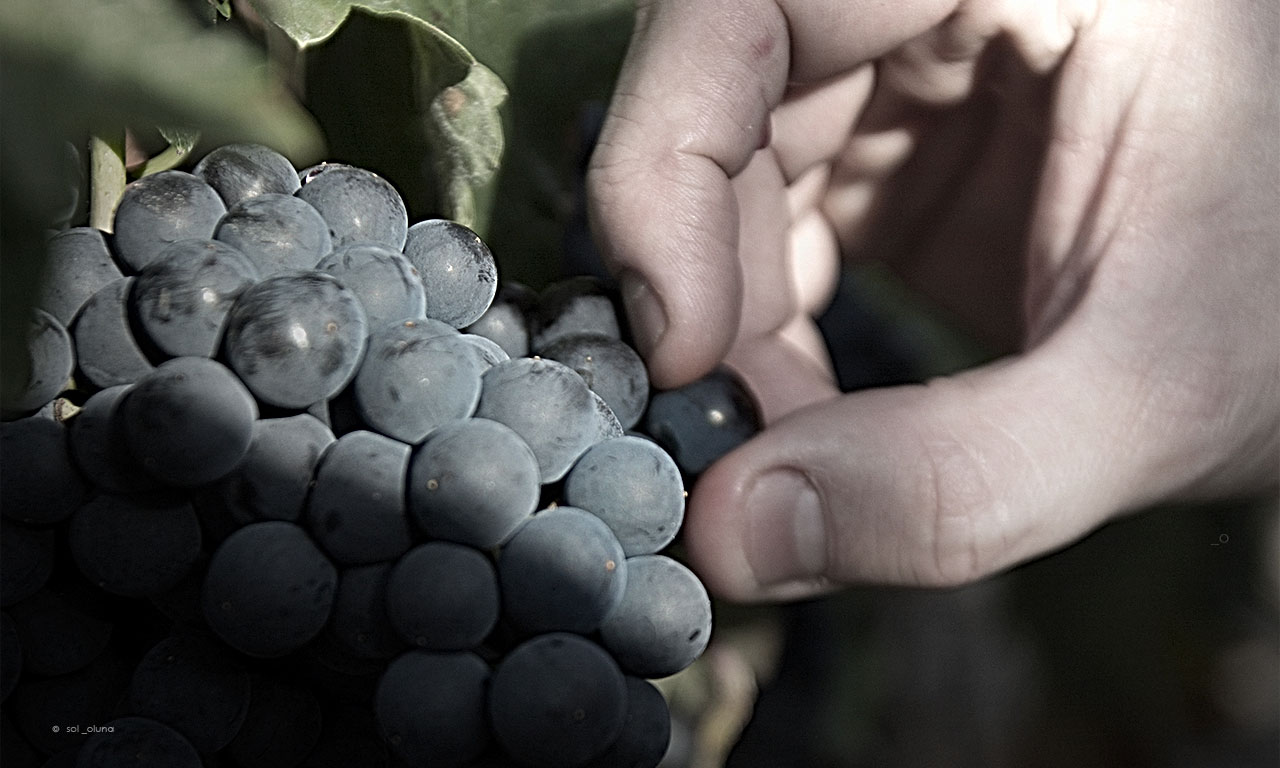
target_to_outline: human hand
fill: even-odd
[[[691,495],[684,537],[694,566],[715,591],[734,599],[794,599],[857,581],[949,586],[974,580],[1067,544],[1118,515],[1161,501],[1269,490],[1280,472],[1280,201],[1278,11],[1272,4],[1064,0],[1042,3],[947,0],[641,0],[635,31],[588,179],[593,220],[606,260],[619,276],[638,342],[658,386],[685,384],[723,360],[741,374],[760,400],[768,428],[705,472]],[[881,259],[1011,354],[991,364],[921,385],[839,395],[810,316],[829,299],[840,255]]]

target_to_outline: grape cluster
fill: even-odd
[[[298,171],[281,154],[257,145],[225,145],[190,170],[160,172],[130,183],[120,201],[113,234],[75,227],[49,239],[45,280],[26,329],[30,362],[0,400],[4,728],[11,747],[79,766],[522,766],[616,768],[655,766],[668,748],[667,702],[651,682],[689,666],[708,645],[711,603],[699,579],[669,553],[684,516],[686,482],[705,465],[757,429],[750,402],[732,380],[716,375],[683,389],[653,394],[607,286],[592,278],[569,278],[540,292],[498,280],[494,257],[478,235],[452,220],[410,222],[395,187],[369,170],[333,162]]]

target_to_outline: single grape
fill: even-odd
[[[114,245],[122,261],[133,271],[141,270],[171,243],[191,238],[210,239],[218,222],[227,209],[217,191],[199,177],[182,171],[168,170],[143,177],[127,185],[118,205],[114,221]]]
[[[356,294],[365,309],[370,329],[378,329],[391,322],[404,319],[423,317],[426,312],[426,296],[422,279],[404,254],[381,245],[369,243],[362,243],[344,246],[334,251],[313,266],[316,270],[333,275]]]
[[[495,668],[489,690],[489,713],[494,734],[507,753],[523,765],[539,768],[579,768],[604,753],[622,731],[626,715],[627,695],[623,674],[608,653],[586,638],[566,633],[551,633],[532,638],[513,649]]]
[[[62,423],[38,417],[30,417],[0,424],[0,510],[6,518],[33,525],[49,525],[65,520],[89,497],[90,490],[73,464],[68,446],[67,430]]]
[[[672,458],[658,445],[647,439],[631,436],[624,436],[598,443],[586,452],[568,473],[565,484],[565,499],[568,504],[589,511],[602,519],[615,533],[628,557],[656,553],[672,542],[682,524],[685,506],[685,491],[680,471]]]
[[[560,362],[575,370],[595,393],[604,398],[624,429],[631,429],[638,423],[648,404],[650,384],[644,363],[636,351],[620,340],[599,334],[577,334],[561,337],[543,349],[539,356]]]
[[[483,389],[475,415],[505,424],[515,431],[533,450],[538,459],[542,484],[560,480],[576,460],[596,441],[599,434],[599,416],[593,395],[582,378],[571,369],[558,362],[534,358],[515,358],[490,368],[483,376]]]
[[[68,385],[75,366],[76,357],[71,338],[66,328],[52,315],[40,309],[34,309],[20,330],[22,342],[12,358],[6,358],[0,393],[0,417],[11,419],[28,415],[39,410],[55,399]]]
[[[414,454],[410,465],[409,488],[410,510],[417,527],[430,536],[486,549],[503,543],[535,509],[539,499],[540,487],[537,459],[526,443],[510,428],[491,420],[472,418],[441,426]]]
[[[620,603],[628,580],[627,565],[622,547],[606,524],[590,513],[577,508],[561,506],[539,512],[521,527],[502,548],[497,563],[504,616],[513,628],[523,634],[563,631],[585,634],[595,631]]]
[[[211,629],[228,645],[247,655],[265,658],[280,657],[300,648],[322,631],[330,613],[337,584],[337,573],[331,562],[299,526],[285,521],[267,521],[248,525],[231,534],[215,551],[206,573],[201,600],[203,614]]]
[[[174,635],[161,640],[143,655],[132,676],[128,695],[130,710],[135,714],[162,722],[179,732],[200,752],[211,753],[224,748],[239,731],[248,712],[251,693],[251,679],[249,674],[224,647],[211,638],[199,635]]]
[[[161,594],[176,585],[192,571],[201,554],[202,531],[194,509],[188,501],[147,501],[142,498],[101,494],[72,515],[67,537],[70,550],[76,565],[89,581],[105,591],[128,597],[147,597]]]
[[[618,311],[610,290],[601,279],[589,276],[575,276],[550,284],[539,295],[534,317],[535,323],[531,338],[531,350],[538,354],[563,337],[582,334],[594,334],[620,339],[622,335]]]
[[[324,453],[336,441],[333,432],[316,418],[308,414],[297,414],[292,416],[263,419],[255,421],[250,445],[244,460],[218,484],[217,490],[224,504],[235,509],[243,520],[299,520],[304,510],[305,501],[313,481],[315,469]]]
[[[748,392],[730,373],[716,371],[683,387],[656,393],[652,398],[645,420],[646,432],[668,451],[683,471],[691,475],[698,475],[717,459],[750,439],[760,428],[760,416]]]
[[[459,329],[476,322],[490,306],[497,292],[497,273],[495,260],[490,250],[475,232],[456,222],[443,219],[433,219],[419,222],[410,227],[403,247],[404,253],[420,275],[426,292],[426,313]]]
[[[691,664],[705,649],[710,639],[712,624],[711,604],[705,587],[687,567],[664,555],[644,555],[627,559],[627,586],[620,602],[600,627],[601,641],[624,670],[641,677],[660,678],[674,674]]]
[[[138,274],[130,293],[130,301],[143,333],[165,354],[173,356],[195,356],[214,357],[219,349],[227,314],[240,295],[259,278],[258,270],[239,250],[215,240],[184,240],[168,246]]]
[[[149,768],[160,765],[166,768],[202,768],[201,757],[191,743],[175,730],[155,720],[133,716],[111,720],[101,730],[85,739],[77,757],[76,768]]]
[[[500,605],[497,575],[489,558],[473,547],[444,541],[433,541],[418,545],[399,559],[390,573],[386,587],[386,613],[391,624],[403,640],[420,648],[442,651],[460,651],[477,647],[495,626],[499,617]]]
[[[57,233],[47,241],[45,266],[35,306],[50,312],[63,326],[70,326],[78,312],[90,296],[109,283],[123,276],[113,258],[102,232],[90,227],[74,227]]]
[[[327,223],[334,248],[362,242],[379,243],[398,251],[404,248],[408,225],[407,211],[400,195],[388,181],[372,172],[361,168],[344,166],[326,167],[323,172],[310,176],[295,194],[316,208]]]
[[[129,298],[137,277],[125,277],[108,284],[95,293],[83,306],[71,330],[81,373],[94,385],[101,388],[133,383],[153,370],[154,366],[142,348],[131,327],[129,307]]]
[[[216,190],[228,209],[246,199],[269,193],[291,195],[299,188],[300,182],[296,171],[288,159],[274,150],[262,145],[240,143],[223,145],[209,152],[197,163],[192,172]]]
[[[410,451],[409,445],[377,433],[361,430],[343,435],[327,450],[317,468],[307,507],[307,525],[315,539],[335,562],[345,565],[372,563],[394,559],[406,552],[412,544],[406,506],[406,480]]]
[[[666,755],[671,741],[671,715],[666,699],[656,687],[642,678],[626,675],[627,701],[626,716],[619,736],[603,755],[591,761],[585,768],[656,768]]]
[[[260,400],[283,408],[303,408],[336,395],[352,380],[364,354],[367,328],[366,317],[357,297],[333,277],[319,272],[298,272],[267,278],[246,290],[232,308],[227,323],[225,350],[230,365]]]
[[[369,339],[367,353],[354,382],[356,400],[363,419],[379,432],[411,444],[421,443],[433,431],[446,423],[471,416],[480,401],[483,374],[489,367],[480,348],[463,340],[460,334],[437,336],[425,325],[408,326],[402,323],[389,326]]]
[[[496,296],[482,316],[464,329],[468,332],[488,338],[500,345],[511,358],[528,356],[530,335],[529,318],[537,303],[537,294],[527,286],[513,281],[500,281]]]
[[[340,572],[337,592],[328,627],[349,652],[363,659],[389,659],[405,649],[406,644],[397,634],[388,616],[387,603],[388,578],[394,562],[382,562],[368,565],[346,567]]]
[[[24,651],[23,663],[28,676],[49,677],[66,675],[89,666],[108,649],[115,627],[108,617],[94,615],[95,603],[99,598],[85,590],[81,592],[52,587],[47,587],[9,608]]]
[[[490,674],[488,666],[477,655],[467,652],[444,653],[415,650],[404,653],[389,665],[379,681],[374,699],[374,706],[379,732],[394,752],[409,765],[437,768],[461,768],[482,754],[488,745],[490,738],[486,724],[485,705]]]
[[[256,404],[249,392],[236,376],[220,363],[203,357],[180,357],[165,362],[138,382],[126,396],[121,406],[126,443],[130,451],[146,471],[167,484],[190,487],[215,481],[231,472],[247,454],[258,412]]]
[[[8,607],[33,595],[47,583],[54,570],[55,540],[55,529],[44,527],[30,527],[13,522],[8,517],[0,518],[0,605]]]
[[[262,278],[293,271],[310,270],[333,249],[332,242],[327,223],[315,208],[303,200],[290,194],[266,193],[240,201],[230,208],[218,223],[212,238],[237,248],[254,264]]]

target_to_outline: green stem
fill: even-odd
[[[108,233],[113,231],[113,222],[116,208],[123,193],[127,180],[124,160],[125,150],[125,138],[123,130],[116,136],[108,140],[96,135],[90,139],[90,226]]]
[[[137,171],[137,176],[140,177],[175,168],[182,164],[190,150],[189,148],[182,148],[175,144],[171,144],[168,148],[159,154],[148,159]]]

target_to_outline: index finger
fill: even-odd
[[[823,77],[885,53],[944,19],[959,0],[920,0],[888,4],[842,0],[657,0],[639,3],[634,33],[588,178],[592,220],[607,264],[619,276],[638,345],[648,360],[652,378],[660,386],[676,386],[707,372],[725,356],[736,336],[742,310],[742,267],[739,257],[737,200],[729,180],[741,172],[755,151],[769,143],[770,114],[782,100],[789,79]]]

